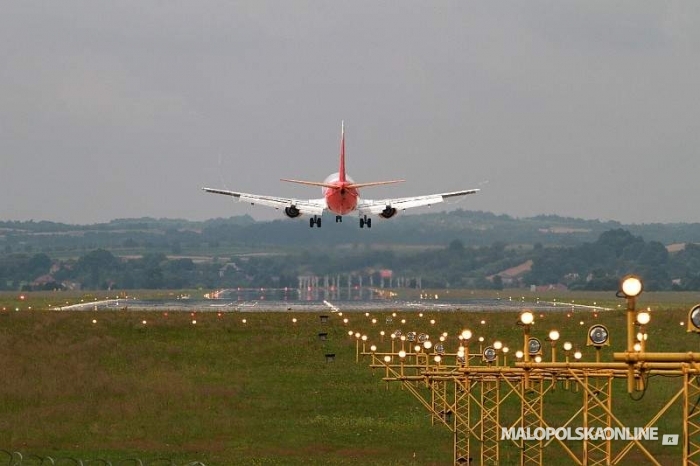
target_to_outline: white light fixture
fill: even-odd
[[[642,293],[643,285],[641,281],[637,276],[629,275],[624,277],[621,283],[621,289],[623,293],[626,297],[635,297]]]
[[[520,316],[520,322],[524,325],[528,325],[532,324],[534,320],[534,316],[532,312],[530,311],[524,311]]]

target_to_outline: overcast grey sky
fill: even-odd
[[[424,194],[483,186],[482,193],[465,198],[458,207],[521,217],[548,214],[627,222],[700,222],[697,188],[700,163],[700,1],[465,2],[365,1],[139,1],[99,2],[91,1],[5,1],[0,19],[0,193],[0,220],[48,220],[84,224],[140,216],[198,219],[245,214],[266,220],[282,214],[199,191],[203,185],[264,194],[316,198],[321,190],[279,182],[282,177],[320,180],[337,170],[340,122],[346,122],[348,172],[357,181],[405,178],[404,184],[362,190],[367,198]]]

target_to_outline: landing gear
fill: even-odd
[[[309,219],[309,224],[310,228],[312,228],[316,225],[319,229],[321,226],[321,217],[315,215],[314,217]]]
[[[360,219],[360,228],[364,228],[365,224],[367,227],[367,228],[371,228],[371,218],[369,218],[365,215],[361,218]]]
[[[339,215],[337,215],[335,219],[336,223],[342,223],[342,221],[343,217]]]

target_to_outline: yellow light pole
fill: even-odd
[[[596,362],[600,362],[600,351],[603,346],[610,346],[609,337],[609,333],[607,328],[603,325],[599,324],[595,324],[589,328],[587,336],[587,346],[593,346],[596,350]]]
[[[552,362],[556,362],[556,344],[560,337],[560,336],[559,332],[555,329],[554,329],[549,332],[548,336],[547,341],[549,341],[551,345],[551,358]]]
[[[433,346],[432,342],[428,339],[426,339],[423,343],[423,347],[425,351],[426,367],[429,366],[430,362],[430,355],[429,355]]]
[[[530,332],[530,328],[534,321],[534,315],[531,311],[527,310],[520,314],[518,325],[522,325],[524,330],[523,345],[523,359],[525,363],[530,362],[530,352],[529,348]],[[526,368],[523,375],[523,386],[526,390],[530,388],[529,379],[529,369]]]
[[[503,343],[499,340],[495,340],[493,344],[493,348],[495,349],[496,353],[495,365],[497,366],[499,365],[498,356],[498,355],[501,351],[503,347]]]
[[[636,299],[641,293],[643,289],[643,285],[641,281],[637,276],[629,275],[622,279],[618,296],[626,298],[627,304],[627,350],[628,354],[634,352],[635,336],[634,330],[636,307]],[[634,371],[634,362],[628,362],[628,393],[633,393],[635,388]]]
[[[459,340],[460,339],[464,348],[464,356],[465,366],[469,366],[469,341],[472,337],[472,333],[469,329],[464,329],[459,336]]]
[[[529,351],[530,327],[534,321],[534,315],[531,311],[527,310],[521,313],[518,324],[523,326],[524,333],[523,346],[524,362],[529,362],[530,358],[529,357],[530,352]]]
[[[563,343],[563,348],[565,356],[565,362],[569,363],[569,356],[573,346],[571,342],[566,341],[566,342]]]
[[[389,378],[390,370],[389,366],[392,360],[392,356],[388,355],[385,355],[384,358],[384,362],[386,367],[385,372],[386,376],[384,377]],[[387,383],[387,390],[388,388],[388,381]]]
[[[398,355],[400,359],[400,374],[402,378],[404,375],[404,361],[406,357],[406,351],[402,349],[398,353]]]

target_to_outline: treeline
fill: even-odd
[[[356,274],[364,277],[373,276],[379,284],[381,270],[392,269],[395,275],[411,280],[421,277],[422,287],[462,287],[487,288],[493,286],[486,278],[485,271],[495,271],[521,261],[522,252],[507,249],[504,244],[478,248],[466,248],[459,240],[454,240],[447,247],[415,253],[399,253],[389,250],[378,250],[370,248],[350,249],[339,251],[331,249],[306,249],[284,254],[262,255],[246,255],[201,262],[188,258],[170,258],[162,253],[150,253],[138,258],[122,259],[101,248],[75,259],[53,261],[47,254],[11,254],[0,257],[0,290],[47,290],[67,288],[98,289],[166,289],[244,287],[297,287],[299,275],[317,275]]]
[[[297,287],[299,275],[316,275],[357,274],[376,277],[378,283],[381,270],[391,269],[395,277],[404,277],[409,284],[420,278],[423,288],[500,288],[504,286],[522,286],[563,284],[573,289],[602,290],[616,290],[620,276],[630,273],[641,275],[648,290],[700,290],[700,246],[689,244],[679,252],[671,253],[659,241],[647,241],[623,229],[614,229],[602,233],[597,240],[570,247],[514,246],[499,241],[487,246],[467,247],[460,239],[454,239],[444,246],[421,249],[393,249],[364,246],[341,248],[324,247],[298,248],[288,252],[262,255],[236,255],[206,260],[169,256],[162,252],[147,253],[135,258],[122,258],[105,249],[97,249],[87,252],[76,259],[56,259],[47,254],[8,253],[0,256],[0,290],[81,288],[86,289],[167,289],[238,287]],[[530,270],[514,278],[501,272],[532,260]]]
[[[531,271],[523,277],[523,281],[530,284],[541,285],[552,283],[562,283],[573,289],[598,290],[615,290],[621,277],[631,272],[642,277],[648,290],[700,290],[700,246],[690,243],[678,252],[670,253],[664,245],[657,241],[648,241],[621,228],[604,232],[597,241],[570,248],[537,248]]]
[[[622,228],[649,241],[657,241],[664,244],[694,242],[700,240],[700,224],[659,224],[625,225],[611,221],[606,222],[551,216],[519,218],[485,212],[456,210],[448,213],[442,212],[417,215],[400,215],[390,220],[375,219],[371,230],[359,228],[356,217],[345,217],[343,223],[336,223],[332,217],[326,218],[321,229],[310,229],[306,220],[281,218],[275,221],[257,222],[248,216],[213,219],[199,222],[177,219],[159,219],[147,218],[114,220],[107,223],[91,225],[69,225],[51,222],[0,222],[0,254],[26,253],[31,254],[43,252],[52,257],[77,257],[96,249],[106,249],[117,255],[129,255],[159,252],[167,254],[231,254],[245,250],[283,250],[350,245],[363,246],[375,244],[410,245],[445,245],[456,238],[471,247],[488,247],[495,243],[514,245],[577,246],[585,242],[595,242],[600,234],[606,231]]]

